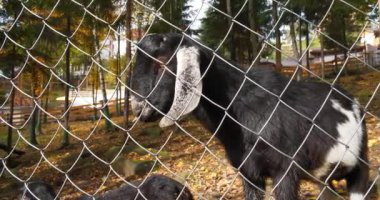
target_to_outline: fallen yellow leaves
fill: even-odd
[[[370,148],[374,146],[374,145],[379,143],[379,140],[377,139],[369,139],[368,142],[368,147]]]

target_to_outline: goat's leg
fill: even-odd
[[[284,174],[280,175],[279,176],[274,178],[274,189],[275,199],[278,200],[296,200],[299,198],[298,197],[299,177],[293,172],[292,171],[288,171],[284,176]]]
[[[369,169],[367,165],[363,163],[359,163],[349,174],[346,178],[347,182],[347,186],[349,191],[350,196],[350,200],[364,200],[364,196],[366,193],[368,189],[368,183]]]
[[[262,162],[258,161],[257,159],[260,155],[255,154],[255,152],[250,155],[250,159],[245,160],[245,162],[241,170],[242,173],[245,178],[244,179],[244,185],[245,199],[248,200],[260,200],[264,199],[265,195],[265,179],[261,170],[261,166],[260,166]]]
[[[265,195],[265,179],[263,178],[257,178],[257,179],[250,181],[244,181],[244,185],[245,199],[248,200],[260,200],[264,199]]]

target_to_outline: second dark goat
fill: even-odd
[[[142,180],[137,181],[133,181],[132,184],[136,186],[134,187],[130,185],[125,185],[113,190],[108,191],[102,195],[94,198],[89,196],[83,196],[78,200],[89,200],[93,199],[100,200],[146,200],[144,199],[153,200],[194,200],[190,190],[180,183],[166,176],[160,175],[152,175],[147,178],[143,183]],[[135,188],[139,187],[139,192],[137,188]]]
[[[26,184],[27,185],[27,189],[25,186],[20,190],[22,190],[22,194],[20,195],[20,199],[23,200],[53,200],[56,198],[56,194],[52,186],[49,184],[43,181],[39,181],[41,180],[37,181],[32,181]]]

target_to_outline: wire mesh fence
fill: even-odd
[[[280,0],[266,1],[242,0],[238,1],[130,0],[111,1],[89,0],[58,0],[50,1],[30,0],[4,1],[0,2],[1,45],[0,50],[0,199],[26,198],[57,199],[101,198],[108,199],[231,199],[282,199],[379,199],[380,159],[380,72],[378,60],[379,4],[375,1],[337,0],[325,1]],[[191,111],[195,115],[186,117]]]

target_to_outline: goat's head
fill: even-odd
[[[138,44],[138,48],[135,67],[133,70],[131,87],[133,91],[131,100],[132,104],[132,109],[135,115],[140,117],[141,121],[151,121],[159,119],[162,115],[166,115],[160,121],[160,127],[166,127],[174,124],[174,121],[194,110],[198,105],[200,100],[202,87],[200,67],[200,49],[183,36],[178,34],[152,34],[147,36]]]

